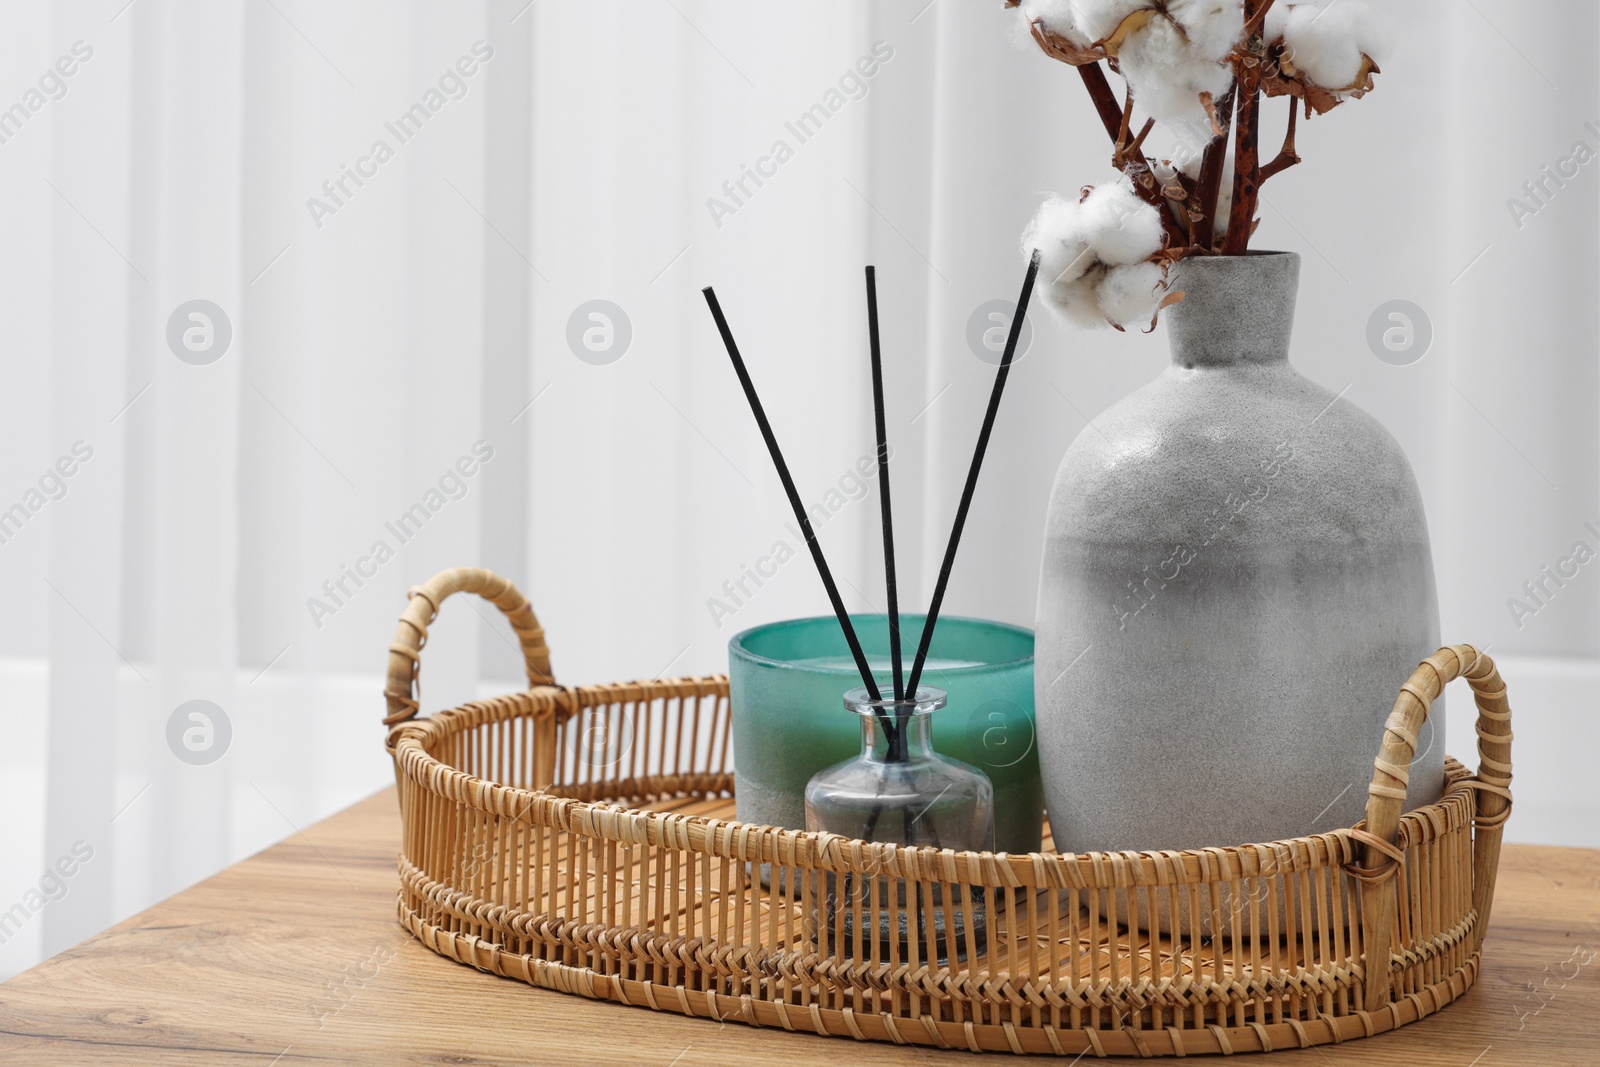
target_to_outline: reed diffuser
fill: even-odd
[[[982,770],[937,754],[932,742],[932,716],[947,704],[944,691],[919,685],[1038,269],[1037,254],[1030,261],[909,675],[903,669],[882,367],[874,267],[866,267],[866,288],[893,689],[885,696],[872,672],[751,378],[712,288],[704,289],[705,297],[864,684],[842,696],[845,708],[862,719],[861,753],[814,775],[804,792],[807,830],[905,846],[974,851],[992,850],[994,839],[993,785]],[[905,952],[909,938],[927,944],[931,957],[945,962],[951,943],[960,959],[986,944],[986,907],[977,890],[971,900],[907,899],[904,879],[828,876],[814,920],[818,940],[832,951],[881,959]]]

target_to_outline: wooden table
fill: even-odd
[[[366,1062],[388,1064],[636,1064],[683,1067],[693,1064],[907,1064],[972,1062],[970,1054],[865,1043],[703,1021],[541,990],[467,968],[434,955],[404,935],[395,920],[398,814],[392,789],[382,792],[0,985],[0,1064],[273,1064]],[[1474,1067],[1523,1064],[1600,1065],[1600,851],[1509,845],[1505,848],[1481,980],[1467,995],[1442,1013],[1394,1033],[1342,1045],[1274,1053],[1272,1063]]]

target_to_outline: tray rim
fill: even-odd
[[[1016,853],[907,847],[832,834],[633,807],[619,799],[581,799],[546,790],[505,784],[460,770],[428,750],[451,735],[508,718],[553,716],[558,724],[585,708],[626,701],[687,696],[727,698],[726,674],[574,687],[545,686],[461,705],[400,726],[390,740],[397,771],[446,796],[496,814],[523,813],[518,817],[607,841],[663,843],[716,856],[765,863],[781,859],[788,865],[837,873],[869,872],[911,878],[977,871],[980,878],[945,878],[1020,888],[1124,888],[1140,886],[1201,884],[1221,878],[1224,853],[1240,857],[1241,877],[1267,877],[1352,864],[1359,858],[1365,821],[1315,834],[1273,840],[1187,849]],[[1471,799],[1473,773],[1447,753],[1444,790],[1438,800],[1403,813],[1396,846],[1403,849],[1456,829],[1467,815],[1453,802]],[[734,794],[732,773],[707,773],[703,775],[656,776],[665,784],[693,785]]]

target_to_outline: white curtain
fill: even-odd
[[[875,502],[856,498],[849,471],[872,451],[861,266],[879,267],[904,593],[909,606],[927,598],[992,374],[966,341],[978,305],[1015,297],[1022,265],[1015,238],[1042,194],[1105,178],[1108,148],[1074,74],[1023,44],[1000,1],[766,6],[669,0],[639,4],[109,0],[10,7],[0,18],[0,124],[7,416],[0,424],[0,525],[5,610],[0,618],[0,977],[18,970],[383,787],[380,675],[405,588],[450,565],[499,569],[529,593],[549,631],[557,674],[573,682],[723,671],[727,637],[747,625],[827,608],[803,557],[737,598],[724,589],[788,534],[785,503],[697,290],[715,283],[807,500],[844,490],[820,534],[853,609],[882,605]],[[1595,802],[1574,790],[1600,739],[1584,708],[1600,675],[1600,563],[1529,600],[1525,591],[1600,527],[1597,162],[1576,163],[1578,142],[1600,151],[1595,6],[1563,0],[1559,34],[1540,32],[1514,0],[1392,5],[1398,47],[1373,96],[1301,127],[1303,164],[1268,185],[1257,246],[1296,249],[1305,257],[1295,363],[1382,419],[1411,455],[1431,517],[1446,639],[1487,644],[1502,658],[1519,714],[1517,840],[1597,844]],[[1041,312],[1008,392],[947,603],[951,612],[1031,620],[1045,496],[1059,457],[1087,419],[1160,371],[1163,337],[1073,332]],[[491,607],[450,604],[423,660],[425,711],[516,684],[517,660]],[[1424,308],[1435,338],[1419,363],[1392,367],[1367,349],[1367,318],[1392,298]],[[1470,725],[1456,715],[1451,750],[1472,757]]]

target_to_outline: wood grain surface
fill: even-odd
[[[0,1064],[296,1064],[301,1063],[734,1065],[832,1063],[859,1065],[973,1062],[970,1053],[896,1047],[692,1019],[537,989],[444,960],[407,938],[395,922],[397,809],[393,791],[387,789],[0,985]],[[1273,1063],[1480,1067],[1516,1064],[1600,1066],[1600,851],[1509,845],[1505,846],[1481,979],[1461,1001],[1401,1031],[1337,1046],[1271,1053]]]

